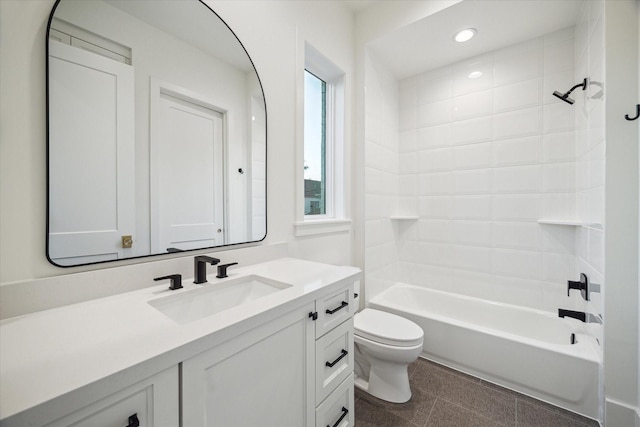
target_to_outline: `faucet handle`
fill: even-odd
[[[171,275],[154,278],[154,281],[164,280],[165,279],[169,279],[171,282],[169,289],[172,290],[176,290],[184,287],[181,284],[182,279],[180,274],[175,274]]]
[[[230,263],[217,266],[217,273],[216,277],[219,278],[224,278],[228,277],[227,272],[227,268],[233,265],[237,265],[238,263],[236,262],[232,262],[234,263]]]

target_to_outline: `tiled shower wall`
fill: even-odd
[[[393,281],[402,281],[463,294],[555,311],[562,302],[567,309],[581,303],[576,298],[566,301],[566,281],[575,277],[575,227],[538,224],[539,219],[576,220],[576,167],[575,108],[551,96],[554,90],[565,91],[575,84],[574,27],[561,31],[403,80],[397,84],[398,109],[394,110],[394,80],[373,57],[368,58],[366,80],[367,114],[366,142],[367,242],[366,256],[367,298],[371,298]],[[414,215],[416,219],[390,220],[392,214]],[[398,112],[399,139],[394,138],[393,128]],[[481,77],[469,78],[473,71],[481,71]]]
[[[410,227],[402,248],[400,269],[408,282],[468,295],[554,311],[558,308],[558,299],[566,290],[566,281],[575,275],[575,227],[538,224],[539,219],[572,220],[576,218],[575,191],[575,108],[551,96],[554,90],[565,91],[575,84],[574,28],[564,30],[429,72],[400,82],[400,204],[404,210],[416,213],[419,218]],[[482,76],[474,78],[472,72],[481,72]]]
[[[399,280],[398,264],[399,258],[398,246],[401,237],[389,218],[397,212],[399,179],[398,170],[398,119],[399,115],[398,98],[398,84],[396,79],[387,71],[385,67],[369,55],[365,55],[365,91],[366,97],[365,126],[365,200],[366,206],[365,263],[365,295],[367,299],[377,294]]]

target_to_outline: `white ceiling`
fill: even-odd
[[[368,46],[399,80],[401,79],[514,44],[541,36],[548,33],[575,25],[582,0],[466,0],[372,42]],[[478,34],[471,41],[464,43],[456,43],[452,38],[455,32],[468,27],[477,28]]]

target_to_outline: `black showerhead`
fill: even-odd
[[[557,91],[554,91],[553,95],[566,102],[572,105],[572,104],[576,101],[568,96],[570,92],[565,94],[561,93]]]
[[[571,88],[568,92],[564,93],[562,93],[558,91],[554,91],[553,95],[566,102],[571,105],[573,105],[575,101],[575,100],[569,97],[569,96],[573,91],[579,87],[582,87],[582,91],[586,90],[589,83],[589,79],[585,78],[582,83],[576,85]]]

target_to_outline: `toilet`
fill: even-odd
[[[354,386],[380,399],[395,403],[403,403],[408,401],[411,397],[408,374],[408,364],[416,360],[422,351],[423,343],[423,330],[415,323],[397,315],[370,308],[366,308],[354,316],[355,368],[356,379]]]

